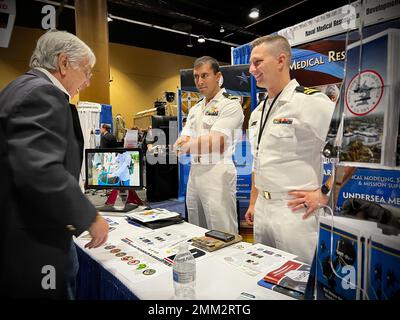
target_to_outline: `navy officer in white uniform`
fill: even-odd
[[[254,224],[254,243],[262,243],[297,255],[302,262],[311,263],[316,246],[317,232],[316,218],[312,215],[319,206],[326,203],[326,196],[321,193],[322,174],[320,153],[324,145],[334,108],[334,105],[326,95],[316,90],[303,87],[294,79],[290,79],[291,48],[286,38],[278,35],[260,37],[253,41],[250,62],[250,73],[255,77],[258,86],[266,89],[268,94],[266,100],[262,101],[252,113],[249,123],[250,131],[250,139],[254,156],[251,200],[246,216],[247,223]]]
[[[239,99],[226,93],[225,89],[221,89],[222,75],[220,71],[218,62],[213,57],[205,56],[195,60],[193,72],[195,84],[198,90],[204,97],[194,106],[190,110],[187,118],[187,122],[181,133],[180,137],[175,145],[179,148],[181,153],[191,153],[192,161],[187,188],[186,199],[189,222],[210,229],[215,229],[232,233],[238,233],[238,227],[236,205],[236,186],[237,172],[232,160],[235,144],[241,136],[244,116]]]

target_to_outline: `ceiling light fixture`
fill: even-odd
[[[249,18],[250,17],[254,19],[258,18],[259,16],[259,10],[256,8],[252,8],[249,14]]]
[[[206,40],[205,40],[204,36],[201,35],[201,37],[200,35],[197,41],[200,43],[205,43]]]
[[[225,31],[224,27],[221,25],[220,29],[220,33],[224,33]]]
[[[114,21],[115,20],[125,22],[142,26],[150,28],[158,29],[177,34],[184,35],[190,35],[187,31],[176,30],[171,28],[162,27],[157,25],[144,22],[132,19],[125,18],[120,16],[109,14],[110,18]],[[207,38],[207,41],[209,41],[225,45],[232,47],[238,47],[241,45],[239,44],[222,40],[221,39]],[[56,1],[48,0],[35,0],[33,1],[49,4],[60,7],[62,3]],[[75,10],[75,6],[66,4],[62,6],[65,8]],[[200,36],[192,33],[191,34],[192,37],[198,37]],[[300,3],[306,2],[308,0],[302,0]]]

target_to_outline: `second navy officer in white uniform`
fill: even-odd
[[[220,84],[222,75],[220,71],[218,62],[213,57],[205,56],[195,61],[193,70],[195,85],[204,98],[191,108],[188,115],[186,124],[182,131],[181,136],[175,144],[180,149],[180,153],[191,153],[192,161],[187,188],[186,199],[189,222],[210,229],[215,229],[232,233],[238,233],[238,226],[236,206],[236,186],[237,172],[232,160],[235,145],[242,135],[242,126],[244,117],[241,105],[238,99],[227,94],[225,90],[220,88]]]
[[[325,204],[326,200],[320,192],[322,179],[320,154],[325,142],[335,104],[326,95],[316,90],[302,87],[295,79],[290,80],[291,47],[283,36],[275,35],[262,37],[253,41],[250,62],[250,72],[256,79],[258,86],[266,89],[268,93],[267,99],[261,103],[253,112],[249,124],[254,130],[253,148],[254,156],[252,189],[250,205],[246,215],[247,222],[254,225],[254,243],[262,243],[297,255],[302,262],[311,263],[316,246],[317,234],[316,218],[311,215],[320,204]]]

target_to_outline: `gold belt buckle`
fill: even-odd
[[[269,200],[270,198],[271,200],[271,196],[270,192],[266,191],[263,192],[264,194],[265,199]]]

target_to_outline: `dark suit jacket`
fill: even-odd
[[[116,148],[117,146],[117,141],[115,137],[110,132],[106,132],[100,136],[100,148]]]
[[[43,73],[37,70],[32,70],[9,84],[0,94],[0,166],[1,170],[0,189],[0,296],[38,298],[65,298],[65,265],[71,242],[72,235],[78,235],[89,228],[96,215],[96,209],[81,192],[78,181],[81,168],[83,140],[76,108],[69,105],[67,95],[53,85]],[[55,270],[55,289],[42,289],[52,285],[52,271],[48,270]]]

